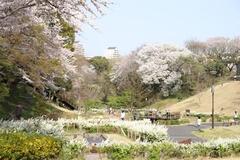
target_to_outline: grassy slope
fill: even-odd
[[[216,113],[222,114],[225,115],[233,115],[233,114],[236,109],[239,113],[240,111],[240,81],[232,81],[225,83],[222,85],[217,85],[215,88],[215,109]],[[207,90],[202,92],[198,94],[188,98],[178,103],[171,105],[166,108],[172,111],[176,111],[185,112],[186,109],[190,109],[191,111],[207,113],[211,113],[211,103],[212,105],[211,98],[211,94],[210,89]]]

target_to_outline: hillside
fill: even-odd
[[[215,86],[215,112],[220,114],[229,115],[233,115],[233,113],[236,109],[239,113],[240,111],[240,81],[231,81],[229,82]],[[178,103],[172,105],[165,108],[171,111],[176,111],[185,112],[186,109],[190,109],[191,111],[207,113],[211,113],[211,106],[212,102],[211,97],[211,93],[210,89],[207,90],[202,92],[198,94],[188,98]]]
[[[56,118],[60,116],[63,112],[60,110],[55,108],[51,105],[46,102],[46,99],[40,95],[33,91],[33,89],[29,86],[23,83],[19,83],[15,85],[12,85],[9,89],[7,96],[6,96],[0,100],[0,119],[11,119],[28,118],[40,116],[45,115],[49,117],[50,118]]]

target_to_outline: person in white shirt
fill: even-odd
[[[125,120],[125,113],[126,112],[122,111],[120,116],[121,120]]]
[[[112,108],[111,107],[108,109],[109,115],[112,114]]]
[[[201,122],[201,118],[202,117],[198,116],[197,123],[197,127],[200,131]]]
[[[233,118],[235,123],[237,121],[238,117],[238,112],[236,110],[234,113],[234,117]]]

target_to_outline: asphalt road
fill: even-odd
[[[193,131],[197,131],[199,130],[196,126],[195,124],[190,124],[188,125],[172,126],[168,126],[168,134],[170,138],[170,140],[175,141],[173,142],[178,142],[185,139],[189,139],[189,137],[192,141],[193,142],[204,142],[207,140],[198,137],[192,134]],[[211,123],[205,123],[200,126],[200,129],[204,129],[211,128]],[[215,127],[219,126],[223,126],[223,123],[215,123]]]

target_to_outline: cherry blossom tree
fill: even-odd
[[[0,18],[1,22],[12,19],[15,17],[29,16],[37,22],[43,22],[49,24],[55,25],[59,16],[71,25],[78,26],[82,24],[82,22],[86,22],[89,16],[96,17],[98,13],[103,14],[102,8],[106,7],[111,3],[107,0],[53,0],[1,0],[0,9]]]
[[[69,51],[63,48],[68,48],[72,50],[72,46],[74,43],[75,38],[74,36],[76,31],[81,29],[82,23],[88,23],[99,15],[103,14],[103,10],[110,2],[103,0],[25,0],[1,0],[0,7],[0,49],[4,51],[5,58],[10,60],[20,68],[24,70],[34,82],[39,81],[39,84],[42,84],[41,77],[48,79],[52,79],[56,74],[56,67],[50,70],[51,66],[58,64],[62,65],[63,70],[71,73],[74,69],[73,62],[68,60],[67,54],[71,55]],[[46,68],[51,72],[47,72],[38,66],[40,65],[39,59],[44,59],[44,64],[49,64]],[[55,62],[52,64],[49,62],[51,61]]]
[[[46,53],[55,56],[62,52],[58,49],[65,43],[73,44],[74,39],[70,39],[72,37],[74,38],[74,32],[81,29],[83,23],[90,23],[90,20],[96,17],[98,13],[103,14],[103,8],[110,4],[108,1],[102,0],[92,0],[88,1],[84,0],[1,0],[0,9],[0,36],[4,38],[10,35],[22,35],[21,39],[25,38],[28,40],[24,41],[22,39],[21,48],[19,45],[18,47],[21,51],[26,52],[26,50],[35,49],[28,41],[35,41],[40,39],[43,44],[43,48]],[[41,27],[41,36],[33,34],[33,30],[37,27]],[[69,48],[69,45],[64,44]]]
[[[143,83],[148,84],[162,84],[160,83],[170,84],[173,82],[177,81],[181,76],[179,72],[172,67],[174,63],[179,57],[184,56],[190,55],[190,51],[184,48],[179,48],[175,46],[170,45],[152,44],[147,44],[149,45],[144,45],[136,54],[139,67],[137,71],[141,76]]]
[[[146,88],[150,89],[147,86],[153,86],[153,88],[157,86],[157,90],[162,92],[164,96],[169,96],[170,92],[174,92],[179,89],[181,83],[180,79],[181,77],[181,73],[178,67],[174,64],[179,57],[183,56],[187,56],[191,54],[191,52],[184,48],[180,48],[172,45],[160,44],[147,44],[142,46],[134,51],[129,55],[124,58],[117,64],[113,68],[113,72],[111,75],[112,81],[118,84],[118,86],[122,86],[125,82],[125,81],[129,80],[129,75],[133,76],[132,72],[137,74],[137,78],[139,78],[141,83],[146,86],[141,89]]]
[[[118,87],[120,87],[126,84],[129,79],[129,75],[131,75],[131,73],[136,73],[136,71],[138,67],[138,65],[136,61],[136,57],[135,53],[131,53],[131,54],[121,57],[119,61],[115,63],[115,64],[112,69],[112,72],[110,73],[111,81],[114,83],[118,84]]]
[[[83,87],[86,86],[90,88],[94,88],[93,84],[91,80],[95,78],[95,71],[85,60],[79,61],[74,50],[75,38],[76,32],[81,30],[83,24],[87,24],[92,25],[92,21],[103,14],[104,8],[111,4],[106,0],[24,0],[1,0],[0,5],[0,58],[3,59],[8,63],[16,67],[16,70],[21,70],[19,77],[23,77],[21,78],[16,77],[15,85],[22,81],[30,83],[34,90],[45,95],[51,95],[60,96],[57,94],[61,94],[62,98],[69,100],[73,98],[79,99],[79,97],[83,97],[84,93]],[[60,82],[72,82],[73,87],[77,87],[70,91],[64,90],[63,86],[56,87],[55,79],[56,79]]]
[[[136,61],[136,51],[138,50],[136,50],[128,55],[121,57],[121,59],[114,65],[111,73],[110,76],[112,82],[116,87],[117,92],[122,94],[123,95],[127,94],[129,96],[131,104],[128,104],[132,110],[135,106],[137,108],[146,105],[146,98],[149,97],[149,91],[148,91],[146,86],[143,84],[141,79],[137,72],[138,66],[137,62]]]
[[[229,42],[229,50],[228,48],[229,52],[228,55],[225,60],[227,64],[227,66],[230,72],[234,67],[235,65],[237,69],[237,74],[240,75],[240,37],[237,37],[233,39]]]
[[[62,94],[66,99],[74,99],[76,103],[76,104],[80,106],[81,101],[90,97],[94,98],[98,96],[100,91],[100,87],[96,84],[97,79],[97,75],[96,71],[92,65],[88,62],[84,56],[78,53],[74,52],[71,52],[65,56],[65,61],[68,61],[67,72],[65,76],[71,79],[72,83],[73,86],[71,90]]]
[[[239,64],[240,56],[240,38],[238,37],[232,39],[223,37],[212,37],[214,38],[210,38],[205,41],[199,41],[195,40],[187,41],[185,46],[195,54],[199,56],[203,57],[205,63],[209,61],[209,60],[214,61],[219,61],[225,65],[228,69],[231,72],[234,66]]]

